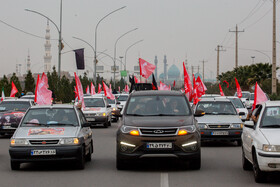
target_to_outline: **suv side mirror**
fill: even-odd
[[[245,121],[245,122],[244,126],[250,128],[254,128],[254,122],[252,121]]]
[[[11,123],[11,127],[14,128],[18,128],[19,124],[17,123]]]
[[[197,109],[194,115],[194,117],[200,117],[205,115],[205,112],[202,110],[198,109],[198,111]]]
[[[82,127],[91,127],[91,123],[89,122],[85,122],[87,123],[82,124]]]

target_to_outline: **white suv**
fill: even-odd
[[[85,108],[83,109],[82,110],[88,122],[90,122],[92,125],[101,124],[106,128],[109,126],[111,126],[111,105],[109,105],[106,97],[100,96],[88,96],[84,97]]]
[[[280,114],[280,101],[275,101],[271,102],[269,101],[262,104],[252,113],[258,118],[256,122],[246,120],[242,135],[242,162],[244,170],[248,170],[253,169],[255,180],[257,182],[265,182],[266,178],[266,173],[274,171],[280,171]]]

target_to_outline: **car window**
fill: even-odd
[[[109,104],[115,104],[115,100],[107,99],[109,100],[107,100]]]
[[[254,100],[254,94],[251,94],[250,96],[250,100]]]
[[[128,97],[127,95],[121,95],[118,97],[118,101],[127,101]]]
[[[78,110],[78,114],[80,119],[81,125],[84,125],[87,121],[84,115],[81,110]]]
[[[152,116],[183,116],[190,115],[191,111],[184,96],[132,96],[129,101],[126,112],[127,115]]]
[[[228,98],[233,104],[236,108],[245,108],[242,102],[239,98]]]
[[[105,104],[103,98],[84,98],[85,107],[105,107]]]
[[[26,111],[30,106],[30,102],[26,101],[12,101],[8,102],[10,101],[4,102],[6,101],[0,103],[0,111],[6,111],[10,110],[21,111]]]
[[[35,109],[30,109],[26,114],[24,118],[21,126],[25,127],[26,126],[49,126],[66,125],[77,126],[79,125],[76,113],[74,109],[72,107],[71,109],[67,108],[58,108],[54,109],[46,108],[33,108]]]
[[[204,114],[213,115],[237,115],[237,111],[236,110],[231,102],[199,102],[196,109],[197,110],[199,109],[204,111],[206,113]]]
[[[260,128],[267,128],[267,127],[271,128],[279,126],[278,127],[279,129],[280,125],[280,122],[279,124],[280,118],[280,107],[278,106],[276,107],[269,107],[265,108],[264,112],[262,116],[261,125],[260,123]]]

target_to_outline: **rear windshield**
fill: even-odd
[[[0,103],[0,111],[6,111],[10,110],[21,111],[25,111],[30,107],[30,103],[26,101],[25,102],[23,101],[8,101],[6,102],[4,101]]]
[[[206,115],[237,115],[237,114],[236,110],[231,102],[199,102],[197,106],[197,110],[199,109],[204,111]]]
[[[128,98],[128,96],[126,95],[121,95],[118,97],[118,101],[126,101]]]
[[[228,98],[234,105],[236,108],[245,108],[242,102],[239,98]]]
[[[26,114],[24,118],[21,126],[23,127],[32,126],[69,126],[67,125],[74,126],[79,126],[76,113],[74,109],[66,109],[62,108],[56,109],[43,108],[41,109],[30,109]]]
[[[86,98],[84,99],[85,107],[105,107],[105,104],[103,99],[101,98]]]
[[[190,115],[191,113],[189,106],[184,96],[135,96],[130,98],[127,108],[126,113],[127,115],[144,116],[183,116]]]

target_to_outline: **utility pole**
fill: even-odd
[[[203,63],[202,72],[203,70],[203,80],[202,80],[204,83],[204,68],[205,62],[208,62],[203,59],[201,62]]]
[[[244,30],[240,31],[239,32],[238,27],[236,24],[236,30],[234,31],[229,30],[229,32],[235,32],[236,36],[236,45],[235,60],[235,68],[239,67],[238,66],[238,33],[240,32],[244,32]]]
[[[273,44],[272,57],[273,55],[272,64],[272,94],[277,94],[277,89],[276,72],[276,0],[273,0]]]
[[[225,51],[225,50],[221,48],[223,48],[220,44],[219,46],[218,44],[217,49],[215,49],[217,52],[217,79],[219,75],[219,57],[220,51]]]

